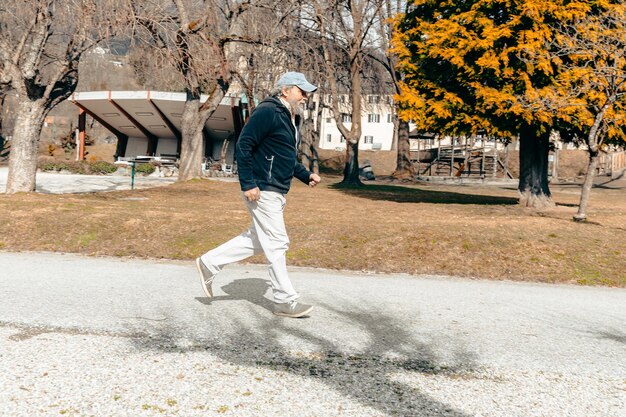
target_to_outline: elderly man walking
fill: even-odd
[[[301,317],[309,314],[313,307],[298,301],[299,296],[289,278],[286,266],[286,254],[289,244],[283,216],[286,201],[285,196],[289,191],[292,178],[296,178],[312,187],[316,186],[321,180],[320,176],[307,170],[297,159],[297,150],[299,131],[295,116],[298,106],[304,102],[308,93],[314,92],[318,88],[307,81],[302,73],[286,72],[277,82],[272,94],[258,105],[241,132],[236,148],[239,178],[243,198],[252,218],[252,225],[245,232],[196,259],[203,289],[208,298],[213,296],[212,285],[214,278],[224,265],[243,260],[253,255],[263,252],[269,263],[269,272],[274,300],[274,314],[289,317]]]

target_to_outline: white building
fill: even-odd
[[[391,150],[394,138],[393,107],[392,95],[364,95],[362,102],[362,112],[361,129],[362,133],[359,144],[359,150]],[[346,143],[337,126],[332,110],[325,107],[322,111],[322,121],[320,125],[320,139],[319,148],[338,150],[346,148]],[[338,96],[339,108],[342,113],[341,117],[347,129],[351,128],[351,107],[347,101],[349,96],[344,94]],[[322,95],[325,105],[330,106],[332,98],[327,94]],[[319,96],[314,99],[319,101]]]

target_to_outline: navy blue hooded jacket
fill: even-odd
[[[236,148],[239,180],[242,192],[258,187],[261,191],[275,191],[285,194],[290,190],[291,181],[294,176],[305,183],[309,183],[311,173],[297,160],[297,148],[298,140],[295,128],[291,120],[290,112],[277,97],[269,97],[259,104],[251,115],[244,127],[239,137]]]

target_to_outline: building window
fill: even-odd
[[[368,96],[368,103],[371,104],[376,104],[380,102],[380,96],[376,95],[372,95]]]
[[[368,122],[371,123],[380,123],[380,114],[368,114]]]
[[[340,142],[341,143],[345,143],[345,138],[342,136],[341,135]]]
[[[367,144],[372,144],[373,142],[373,136],[368,136],[367,134],[364,138],[364,143]]]
[[[327,134],[326,137],[327,142],[332,142],[332,136],[331,134]]]
[[[329,116],[328,118],[327,116],[326,121],[327,124],[331,123],[332,120]]]
[[[338,98],[338,103],[343,103],[341,104],[345,103],[345,96],[343,95],[339,95]]]
[[[351,115],[343,113],[342,116],[342,121],[345,123],[351,123]]]
[[[387,123],[393,123],[392,118],[392,114],[390,113],[388,114],[387,115]]]

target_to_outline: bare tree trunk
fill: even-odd
[[[6,97],[5,91],[0,90],[0,161],[2,161],[6,155],[5,144],[6,142],[3,127],[4,104]]]
[[[587,138],[587,142],[589,157],[588,166],[581,192],[581,197],[577,214],[572,218],[576,221],[585,221],[587,217],[586,213],[589,199],[598,163],[599,150],[599,146],[603,143],[603,139],[598,141],[599,132],[606,113],[611,105],[616,100],[617,96],[613,95],[607,101],[596,116]]]
[[[392,176],[397,179],[408,178],[415,178],[416,174],[416,170],[410,159],[410,151],[409,128],[408,122],[402,120],[398,120],[398,135],[397,158],[396,169]]]
[[[367,14],[370,7],[381,7],[377,2],[349,2],[348,15],[344,15],[341,11],[336,14],[338,3],[332,3],[329,9],[319,1],[315,6],[318,25],[322,42],[321,47],[324,58],[325,70],[329,85],[329,91],[332,96],[332,111],[338,130],[346,141],[346,157],[344,169],[344,178],[341,184],[348,185],[363,185],[359,178],[358,153],[358,147],[362,131],[361,121],[362,109],[362,76],[364,56],[363,45],[368,31],[378,10],[374,10],[374,16]],[[337,24],[346,31],[342,35],[346,41],[344,47],[349,60],[348,74],[350,79],[348,88],[351,98],[351,125],[349,130],[343,120],[339,105],[339,90],[337,80],[336,51],[329,43],[330,38],[336,38],[336,33],[331,33],[331,37],[327,37],[327,31],[334,27],[328,24],[328,17],[338,18]],[[349,17],[348,21],[343,21],[343,17]]]
[[[319,142],[319,133],[315,128],[314,120],[311,116],[315,110],[315,103],[312,99],[307,103],[308,117],[303,119],[302,125],[300,132],[299,154],[301,163],[312,172],[319,173],[318,160],[318,155],[315,144]]]
[[[199,99],[195,98],[191,98],[186,101],[181,122],[181,128],[182,140],[178,181],[185,181],[194,178],[198,178],[202,176],[202,166],[204,151],[204,145],[203,130],[206,120],[199,111],[200,103]]]
[[[548,184],[548,163],[549,141],[549,134],[543,134],[537,135],[534,129],[530,126],[525,126],[520,129],[520,175],[518,188],[520,195],[520,204],[527,207],[531,207],[540,209],[554,206]]]
[[[599,154],[597,149],[589,147],[589,158],[587,170],[584,181],[582,186],[581,195],[579,206],[577,213],[573,218],[576,221],[585,221],[587,218],[587,208],[597,168]]]
[[[316,144],[311,144],[310,148],[311,154],[311,164],[309,170],[314,173],[319,174],[319,154],[315,145]]]
[[[316,110],[316,114],[315,123],[313,123],[314,117],[308,117],[311,119],[313,132],[313,140],[310,146],[310,151],[312,159],[311,164],[309,169],[311,172],[319,174],[319,166],[320,162],[318,149],[316,144],[320,144],[320,134],[323,121],[323,111],[322,100],[320,99],[316,106],[313,106],[313,110]]]
[[[5,93],[2,91],[0,91],[0,137],[4,137],[3,130],[3,120],[4,108],[4,104],[6,97]],[[1,152],[2,148],[0,145],[0,150]]]
[[[397,114],[393,114],[393,131],[392,142],[390,150],[393,151],[397,151],[399,146],[400,135],[399,128],[400,128],[399,123],[399,118]]]
[[[30,192],[35,191],[36,183],[38,144],[45,114],[45,100],[41,99],[36,101],[31,101],[26,98],[21,98],[17,110],[17,114],[11,146],[11,151],[9,161],[9,166],[6,190],[6,194],[12,194],[18,192]]]
[[[312,172],[317,173],[319,172],[318,163],[318,155],[317,151],[313,142],[309,142],[310,138],[303,139],[299,147],[300,159],[301,163],[309,170]]]
[[[346,153],[346,159],[344,169],[344,178],[340,184],[345,185],[351,185],[362,186],[363,184],[360,180],[359,176],[358,155],[358,142],[355,143],[347,142]]]

